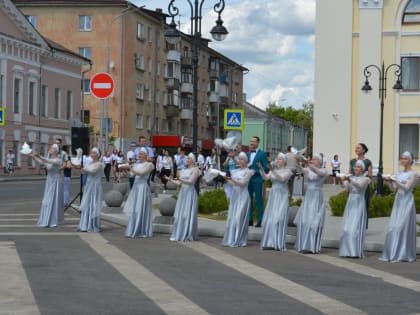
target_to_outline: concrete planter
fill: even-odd
[[[112,190],[114,191],[118,191],[124,196],[128,193],[129,189],[129,184],[127,183],[115,183],[114,185],[113,183]]]
[[[159,205],[159,210],[162,216],[173,216],[174,214],[175,209],[177,200],[171,197],[169,197],[162,200]]]
[[[296,225],[293,222],[296,216],[297,212],[299,208],[298,206],[293,206],[289,208],[288,227],[289,225],[289,227],[293,227]]]

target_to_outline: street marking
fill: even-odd
[[[39,212],[33,213],[0,213],[0,215],[1,217],[6,216],[14,216],[18,217],[23,216],[39,216]]]
[[[88,233],[86,234],[80,234],[80,238],[84,241],[96,252],[110,264],[137,288],[147,296],[165,312],[168,314],[183,315],[192,314],[190,315],[208,314],[205,310],[190,300],[171,286],[159,278],[139,263],[113,245],[109,244],[107,240],[97,233]]]
[[[14,242],[0,242],[0,264],[1,268],[0,277],[0,304],[1,314],[23,314],[37,315],[41,313],[38,308],[23,267],[16,249]]]
[[[0,236],[79,236],[80,234],[80,232],[0,232]]]
[[[0,224],[0,228],[30,228],[37,227],[37,225],[33,224],[32,225],[14,224]],[[62,227],[75,228],[79,226],[77,225],[69,225],[61,224],[60,227]]]
[[[110,89],[111,87],[111,83],[94,83],[93,86],[94,88],[99,89]]]
[[[20,221],[37,221],[38,219],[38,217],[34,218],[0,218],[0,222]],[[66,217],[65,222],[72,221],[80,221],[80,218],[67,218]]]
[[[376,277],[381,279],[385,282],[408,289],[415,291],[420,293],[420,282],[416,281],[400,276],[396,275],[369,267],[363,265],[350,262],[343,258],[338,258],[327,255],[304,255],[307,257],[326,263],[349,270],[356,273],[371,277]],[[297,253],[295,254],[302,255]]]
[[[321,312],[327,314],[341,315],[346,314],[352,315],[357,314],[368,314],[363,311],[334,299],[301,285],[287,279],[277,274],[229,254],[212,246],[207,245],[201,242],[179,242],[183,245],[192,249],[241,273],[248,277],[252,278],[257,281],[288,296]]]

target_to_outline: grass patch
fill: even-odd
[[[200,213],[199,212],[198,217],[205,218],[213,220],[221,221],[225,221],[227,220],[227,216],[226,214],[220,215],[204,214]]]

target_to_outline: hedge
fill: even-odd
[[[388,186],[384,186],[384,196],[375,196],[374,194],[376,190],[376,184],[372,184],[374,185],[370,185],[371,193],[370,203],[368,211],[369,215],[369,218],[382,217],[390,216],[395,196],[395,192],[391,192],[390,188]],[[331,211],[334,216],[342,216],[344,212],[345,207],[348,197],[348,191],[344,191],[330,198],[329,203]],[[415,204],[417,213],[420,213],[420,187],[416,186],[413,191]]]

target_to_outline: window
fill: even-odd
[[[4,93],[3,89],[4,85],[4,75],[0,74],[0,107],[3,103],[3,97]],[[2,156],[1,154],[0,157]]]
[[[137,83],[136,86],[136,98],[142,100],[144,99],[144,88],[143,84],[139,83]]]
[[[20,153],[19,155],[20,150],[19,145],[19,141],[13,141],[13,151],[15,155],[14,164],[14,166],[16,166],[20,164],[19,162],[20,160]]]
[[[79,26],[79,31],[91,31],[92,29],[92,16],[81,15],[80,17],[79,15],[78,28]]]
[[[178,92],[179,91],[175,90],[171,93],[168,93],[167,96],[167,104],[170,105],[175,106],[179,106],[179,97]]]
[[[419,125],[417,124],[401,124],[400,127],[399,144],[399,148],[400,156],[401,156],[403,152],[408,151],[412,153],[417,160],[419,156]]]
[[[151,43],[153,38],[153,29],[150,27],[148,27],[148,31],[147,36],[148,42]]]
[[[168,62],[168,63],[165,68],[165,78],[175,78],[179,79],[180,75],[180,65],[176,62]]]
[[[22,80],[18,78],[15,78],[14,81],[14,85],[13,112],[16,113],[20,113],[21,96],[22,84]]]
[[[184,68],[182,70],[181,77],[182,83],[192,83],[192,69],[188,69]]]
[[[60,111],[61,93],[60,88],[55,88],[54,93],[54,118],[59,119],[60,117]]]
[[[136,128],[138,129],[142,129],[143,127],[143,118],[142,114],[138,114],[137,112],[136,117]]]
[[[217,80],[211,79],[209,85],[209,91],[212,92],[217,92],[218,82]]]
[[[28,111],[29,115],[35,115],[35,109],[36,91],[36,83],[32,81],[29,82],[28,93]]]
[[[190,110],[194,107],[192,106],[193,100],[191,95],[186,96],[188,97],[182,97],[181,100],[181,108],[184,109],[188,109]]]
[[[34,160],[33,158],[29,158],[28,156],[27,161],[27,166],[30,167],[34,167],[35,165]],[[35,151],[34,144],[33,142],[28,142],[28,144],[33,150],[34,151]]]
[[[90,110],[84,110],[83,113],[83,119],[85,124],[90,124]]]
[[[152,93],[151,89],[147,89],[148,98],[147,96],[147,98],[150,103],[152,100]]]
[[[83,93],[88,94],[90,94],[90,79],[84,79],[83,82],[83,87],[82,85],[83,91]]]
[[[402,73],[402,84],[404,91],[419,91],[419,81],[420,57],[402,57],[401,59]]]
[[[149,56],[148,61],[148,73],[151,74],[152,72],[152,60]]]
[[[30,15],[25,15],[25,16],[27,19],[33,26],[34,27],[36,28],[36,16]]]
[[[156,91],[155,96],[155,102],[156,104],[160,104],[160,91]]]
[[[41,143],[40,146],[40,154],[43,156],[47,156],[47,151],[46,153],[48,145],[47,143]]]
[[[142,40],[144,40],[144,25],[140,23],[138,23],[137,26],[137,39]]]
[[[159,131],[159,119],[157,116],[155,119],[155,124],[154,129],[156,132]]]
[[[149,116],[147,116],[146,123],[147,129],[149,129],[150,131],[151,127],[151,117]]]
[[[403,17],[403,24],[413,24],[420,23],[420,0],[411,0],[406,7]]]
[[[136,57],[136,68],[139,70],[143,70],[144,72],[144,56],[141,54],[137,54]]]
[[[71,90],[67,91],[66,100],[67,105],[66,110],[66,119],[69,120],[70,120],[72,116],[73,102],[73,94]]]
[[[160,74],[160,62],[158,61],[156,65],[156,74],[159,78]]]
[[[91,59],[92,53],[92,48],[90,47],[79,47],[79,54],[89,59]]]
[[[157,47],[160,48],[161,44],[161,40],[160,35],[161,35],[160,31],[157,31],[156,34]]]
[[[162,131],[167,132],[168,132],[168,121],[166,119],[162,119]]]
[[[48,109],[48,89],[46,85],[42,85],[41,90],[41,98],[40,103],[41,101],[40,108],[40,115],[43,117],[47,117]]]

